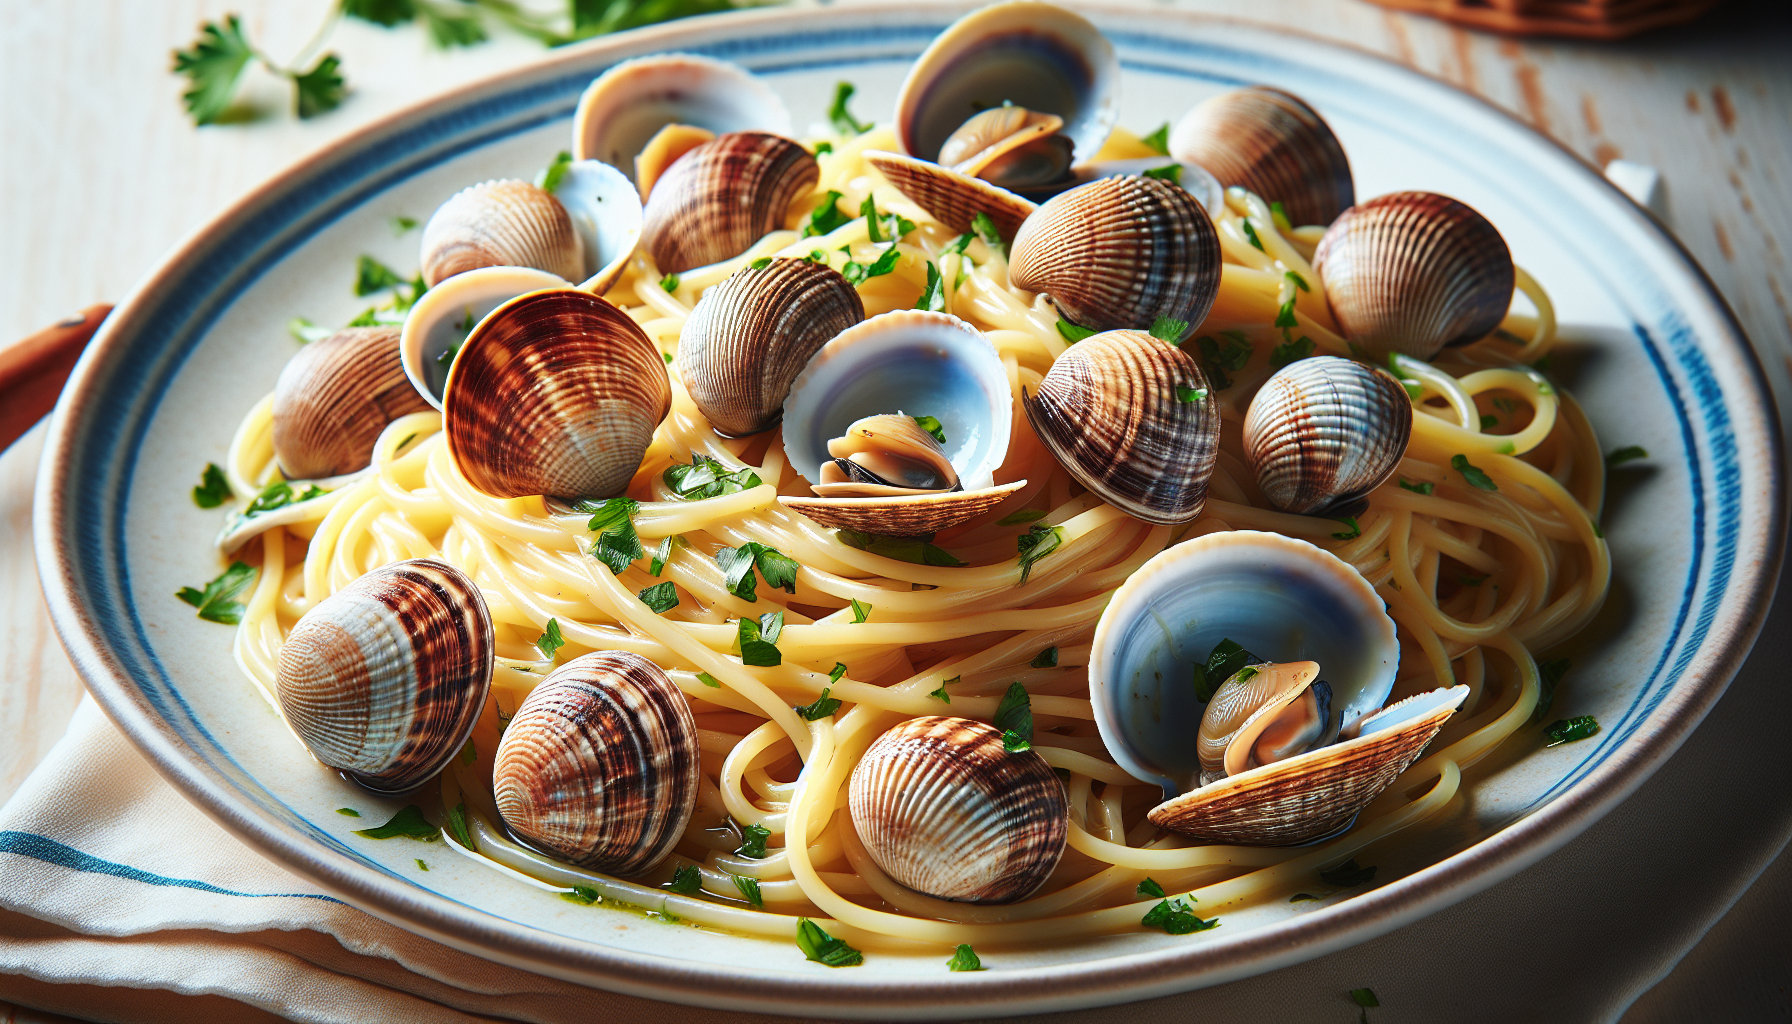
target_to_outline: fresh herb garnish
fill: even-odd
[[[1538,702],[1533,714],[1533,718],[1540,718],[1547,713],[1553,702],[1554,695],[1558,684],[1573,664],[1570,658],[1561,658],[1537,664],[1540,692]]]
[[[1274,346],[1270,354],[1270,367],[1278,369],[1288,364],[1312,356],[1315,350],[1315,343],[1304,335],[1297,339]]]
[[[835,190],[829,190],[824,196],[823,200],[810,214],[803,228],[801,237],[814,237],[828,234],[846,224],[851,222],[854,218],[838,209],[838,201],[843,194]]]
[[[997,525],[1006,526],[1030,524],[1044,518],[1047,514],[1047,510],[1031,509],[1022,509],[1008,515],[997,521]]]
[[[1202,920],[1181,898],[1173,900],[1163,900],[1148,911],[1140,921],[1143,926],[1160,928],[1169,934],[1179,935],[1212,929],[1219,926],[1218,918]]]
[[[1148,877],[1137,885],[1135,894],[1141,897],[1162,899],[1166,896],[1166,892],[1158,882]]]
[[[222,624],[235,625],[240,623],[244,607],[236,598],[246,590],[255,578],[257,570],[242,561],[234,561],[222,574],[206,584],[203,590],[185,586],[175,593],[178,598],[195,607],[199,618]]]
[[[1179,185],[1182,168],[1179,163],[1173,163],[1155,168],[1145,169],[1141,173],[1144,177],[1162,180]]]
[[[1345,516],[1337,517],[1337,521],[1345,525],[1346,530],[1332,533],[1333,539],[1350,540],[1360,537],[1362,532],[1360,526],[1354,517]]]
[[[959,567],[966,564],[944,549],[915,537],[890,537],[860,533],[848,530],[836,530],[837,539],[848,546],[874,554],[916,564],[944,567]]]
[[[1594,715],[1584,715],[1556,721],[1545,727],[1546,747],[1552,747],[1588,738],[1601,730]]]
[[[794,594],[796,575],[800,567],[797,562],[773,548],[756,542],[749,542],[737,548],[723,548],[715,554],[716,561],[723,570],[725,585],[730,592],[745,601],[757,602],[757,579],[753,571],[756,566],[769,586]]]
[[[192,499],[195,505],[201,508],[214,508],[231,499],[234,495],[223,472],[216,464],[208,463],[202,473],[201,483],[192,489]]]
[[[588,906],[601,902],[602,898],[601,891],[593,887],[575,885],[571,887],[569,891],[560,893],[560,897],[564,900]]]
[[[276,481],[266,487],[251,501],[241,514],[246,518],[282,508],[296,503],[310,500],[331,493],[311,484],[302,492],[295,492],[290,483],[286,481]]]
[[[796,707],[797,713],[807,721],[816,721],[826,718],[832,717],[842,704],[842,700],[830,697],[831,688],[824,688],[819,698],[810,704]]]
[[[335,333],[333,329],[322,326],[302,317],[296,317],[288,321],[287,328],[290,335],[302,344],[311,344],[329,337]]]
[[[781,653],[775,644],[783,623],[783,614],[780,610],[756,620],[749,616],[743,616],[738,623],[738,639],[743,665],[766,667],[775,667],[782,663]]]
[[[1182,385],[1177,385],[1174,390],[1177,400],[1182,403],[1191,404],[1204,400],[1209,394],[1208,389]]]
[[[830,122],[841,135],[860,135],[874,127],[871,123],[858,121],[851,113],[848,105],[857,88],[850,82],[841,81],[836,84],[834,96],[827,115]]]
[[[954,955],[947,963],[949,970],[955,972],[972,972],[985,970],[978,956],[970,944],[959,944],[956,948]]]
[[[202,23],[199,38],[187,50],[174,52],[173,71],[188,78],[190,88],[182,94],[187,110],[197,126],[221,122],[231,107],[250,61],[259,61],[271,72],[293,83],[295,112],[302,119],[308,119],[338,107],[344,98],[344,81],[338,72],[340,61],[334,53],[323,54],[309,70],[278,65],[255,47],[243,30],[237,15],[228,13],[222,22]]]
[[[1031,667],[1040,668],[1049,668],[1058,666],[1059,652],[1055,645],[1044,649],[1035,656],[1030,663]]]
[[[844,677],[849,668],[843,663],[837,662],[828,674],[831,683],[837,683]]]
[[[1278,200],[1269,203],[1273,219],[1279,229],[1285,232],[1291,230],[1293,226],[1286,210],[1284,203]]]
[[[974,234],[967,232],[957,236],[940,251],[942,256],[949,253],[963,255],[970,242],[974,240]]]
[[[873,608],[872,604],[853,598],[850,603],[854,624],[861,624],[867,621]]]
[[[1606,455],[1605,462],[1608,469],[1626,462],[1649,458],[1649,454],[1644,447],[1631,445],[1617,449]]]
[[[1436,484],[1428,481],[1412,482],[1401,477],[1398,484],[1402,488],[1423,495],[1432,495]]]
[[[946,689],[947,685],[958,682],[961,677],[956,676],[951,679],[942,681],[941,685],[935,690],[930,692],[929,696],[940,700],[947,704],[951,704],[951,698]]]
[[[833,151],[833,146],[831,142],[826,141],[822,141],[815,144],[813,151],[814,155],[819,156],[825,154],[831,154]]]
[[[1488,491],[1498,491],[1497,484],[1484,472],[1470,463],[1465,454],[1456,454],[1451,457],[1451,466],[1462,474],[1467,483],[1474,487]]]
[[[1169,123],[1165,122],[1152,132],[1139,138],[1143,144],[1161,155],[1168,155],[1168,137],[1171,127]]]
[[[1188,322],[1160,315],[1154,321],[1148,332],[1154,337],[1173,345],[1178,344],[1187,332],[1189,326]]]
[[[1004,749],[1008,752],[1022,752],[1030,750],[1034,727],[1029,694],[1023,685],[1018,681],[1011,684],[999,704],[991,724],[1002,732]]]
[[[702,881],[701,872],[696,866],[688,864],[681,864],[676,866],[671,880],[661,886],[671,891],[685,895],[693,895],[701,891]]]
[[[706,672],[698,672],[697,675],[698,680],[705,685],[712,688],[721,688],[721,682],[712,675]]]
[[[767,857],[766,842],[772,831],[761,823],[751,823],[742,827],[743,842],[735,852],[741,856],[760,859]]]
[[[538,174],[534,184],[545,192],[552,194],[556,192],[573,163],[572,153],[563,150],[558,152],[552,162]]]
[[[927,271],[927,282],[918,298],[914,308],[920,310],[939,312],[945,312],[946,308],[943,280],[938,268],[931,260],[926,263]]]
[[[755,877],[736,875],[730,875],[734,885],[745,901],[757,908],[764,909],[764,902],[760,887],[759,880]]]
[[[1073,344],[1099,333],[1098,331],[1078,325],[1060,316],[1056,324],[1057,331],[1066,341]]]
[[[1027,532],[1017,537],[1019,569],[1019,586],[1026,583],[1035,564],[1056,550],[1064,541],[1064,532],[1062,527],[1036,523]]]
[[[993,220],[987,213],[979,211],[973,216],[971,224],[974,232],[992,251],[1005,258],[1007,254],[999,229]]]
[[[948,441],[941,423],[936,417],[929,415],[912,417],[918,426],[930,434],[943,445]]]
[[[419,226],[420,221],[407,215],[398,215],[391,218],[390,222],[394,233],[394,237],[400,237]]]
[[[592,507],[592,503],[584,501],[575,506],[576,511],[593,513],[588,523],[588,529],[599,534],[589,549],[590,554],[609,568],[614,575],[620,575],[631,563],[647,555],[631,518],[639,511],[639,503],[625,496],[606,500],[601,506]]]
[[[353,287],[354,293],[358,298],[397,288],[405,284],[405,279],[394,270],[370,256],[363,254],[357,258],[356,277]]]
[[[355,834],[372,839],[387,839],[400,836],[428,842],[439,841],[440,829],[427,820],[418,805],[406,805],[383,825],[363,830],[356,830]]]
[[[868,238],[874,243],[889,242],[898,242],[908,234],[915,230],[916,224],[894,213],[879,216],[873,196],[867,195],[861,204],[859,215],[867,220]]]
[[[551,660],[555,658],[557,651],[567,645],[556,618],[550,618],[543,632],[535,641],[535,645],[545,658]]]
[[[1266,250],[1249,218],[1241,219],[1241,226],[1251,245],[1261,251],[1266,252]]]
[[[674,537],[669,535],[661,539],[660,543],[654,550],[651,557],[649,571],[652,576],[659,577],[670,560]]]
[[[1249,361],[1252,351],[1252,346],[1248,338],[1237,332],[1221,332],[1222,341],[1210,335],[1201,336],[1196,343],[1204,363],[1203,368],[1213,388],[1222,391],[1227,389],[1233,384],[1226,371],[1240,371]]]
[[[798,918],[796,940],[807,959],[831,967],[857,966],[863,963],[862,953],[849,945],[845,941],[831,936],[809,919]]]
[[[895,245],[891,244],[889,248],[883,250],[876,260],[868,264],[864,264],[849,260],[844,265],[843,274],[848,282],[856,287],[873,278],[889,274],[893,272],[901,254]]]
[[[680,286],[680,278],[678,274],[672,273],[662,277],[659,283],[662,290],[669,294],[675,293]]]
[[[470,851],[475,850],[475,845],[468,822],[468,817],[464,802],[458,802],[455,807],[449,809],[447,827],[452,837],[464,848]]]
[[[358,818],[362,816],[357,810],[346,807],[336,809],[337,814]]]
[[[1246,666],[1248,662],[1257,660],[1254,655],[1232,640],[1225,638],[1212,649],[1205,663],[1198,663],[1194,666],[1193,677],[1197,699],[1204,703],[1210,700],[1214,691],[1222,684]]]
[[[657,614],[662,614],[678,606],[679,602],[675,584],[669,580],[643,589],[638,594],[639,599],[651,610]]]
[[[700,454],[693,454],[691,465],[675,464],[663,472],[662,479],[682,500],[701,500],[738,492],[761,486],[763,481],[750,466],[731,473],[718,461]]]
[[[756,270],[763,269],[769,267],[773,261],[773,257],[767,256],[755,259],[748,264],[749,269]]]
[[[1319,872],[1319,878],[1327,884],[1339,888],[1352,888],[1372,881],[1377,871],[1375,866],[1363,867],[1353,858],[1329,870]]]

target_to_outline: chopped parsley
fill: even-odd
[[[1060,316],[1056,324],[1057,331],[1067,342],[1073,344],[1099,333],[1098,331],[1078,325]]]
[[[567,645],[556,618],[550,618],[543,633],[535,640],[535,646],[545,657],[551,660],[555,658],[557,651]]]
[[[949,970],[955,972],[972,972],[985,970],[978,956],[970,944],[959,944],[956,948],[954,955],[947,963]]]
[[[675,464],[663,472],[662,479],[682,500],[701,500],[738,492],[761,486],[763,481],[750,466],[731,473],[718,461],[700,454],[693,454],[691,465]]]
[[[745,901],[757,908],[763,909],[765,904],[761,893],[759,880],[753,877],[737,875],[730,875],[734,885]]]
[[[674,537],[668,534],[652,552],[649,573],[655,577],[659,577],[670,560]]]
[[[1034,727],[1029,694],[1021,682],[1013,682],[1004,695],[991,722],[1002,734],[1004,748],[1008,753],[1030,751]]]
[[[915,564],[945,567],[959,567],[966,564],[942,548],[915,537],[890,537],[868,534],[847,530],[836,530],[836,537],[848,546],[874,554]]]
[[[851,113],[848,106],[850,100],[856,91],[855,85],[846,81],[839,81],[836,86],[834,96],[828,111],[828,119],[835,129],[843,135],[852,136],[862,134],[873,127],[872,123],[858,121]]]
[[[1537,664],[1540,689],[1539,699],[1533,717],[1540,718],[1547,713],[1552,704],[1556,689],[1561,680],[1572,666],[1572,661],[1567,657]]]
[[[1147,169],[1141,172],[1144,177],[1161,180],[1180,185],[1180,177],[1183,169],[1179,163],[1171,163],[1160,167]]]
[[[914,307],[919,310],[942,312],[946,312],[946,300],[944,292],[943,279],[938,268],[931,260],[926,263],[927,271],[927,281]]]
[[[1141,897],[1162,899],[1166,896],[1166,892],[1158,882],[1148,877],[1137,885],[1135,894]]]
[[[1274,220],[1278,229],[1285,232],[1292,230],[1293,226],[1282,201],[1271,201],[1269,205]]]
[[[1055,645],[1044,649],[1030,661],[1031,667],[1040,668],[1049,668],[1058,666],[1059,652]]]
[[[361,830],[356,830],[354,834],[373,839],[387,839],[400,836],[428,842],[439,841],[440,829],[426,819],[420,807],[416,805],[406,805],[383,825]]]
[[[812,211],[804,225],[801,237],[812,237],[826,235],[846,224],[851,222],[854,218],[838,209],[838,200],[843,196],[838,190],[828,190],[821,203]]]
[[[859,214],[866,219],[869,238],[873,243],[890,242],[898,242],[905,236],[915,230],[916,224],[893,213],[880,216],[875,206],[874,198],[868,194],[861,204]]]
[[[999,230],[992,218],[985,212],[979,211],[972,218],[972,228],[975,233],[992,251],[1006,258],[1007,252]]]
[[[720,688],[722,683],[712,675],[706,672],[697,672],[697,679],[706,686],[713,688]]]
[[[669,294],[674,293],[680,286],[680,278],[678,274],[672,273],[662,277],[659,283],[661,288]]]
[[[997,521],[997,525],[1006,526],[1023,525],[1035,522],[1045,517],[1047,511],[1036,509],[1023,509],[1010,514]]]
[[[208,463],[203,471],[200,484],[192,489],[192,499],[195,505],[201,508],[214,508],[235,497],[222,471],[216,464]]]
[[[820,141],[815,146],[813,152],[817,156],[825,154],[829,154],[833,152],[833,147],[831,143],[826,141]]]
[[[308,485],[303,492],[296,492],[288,481],[276,481],[266,487],[251,501],[241,514],[246,518],[285,507],[297,503],[310,500],[330,493],[315,485]]]
[[[716,553],[715,559],[724,572],[724,582],[727,589],[737,597],[748,602],[757,602],[757,578],[753,571],[756,566],[768,586],[783,589],[788,593],[795,594],[795,582],[799,564],[775,549],[757,542],[749,542],[737,548],[724,548]]]
[[[1401,477],[1398,484],[1402,488],[1423,495],[1432,495],[1435,485],[1430,481],[1411,482]]]
[[[751,823],[741,828],[743,842],[735,852],[741,856],[761,859],[767,857],[766,842],[772,832],[761,823]]]
[[[1208,389],[1182,385],[1177,385],[1174,390],[1178,402],[1190,404],[1204,400],[1210,394]]]
[[[1310,338],[1303,335],[1296,340],[1276,345],[1271,350],[1269,362],[1272,368],[1280,368],[1288,364],[1312,356],[1315,350],[1315,344]]]
[[[395,237],[400,237],[419,226],[419,220],[405,215],[393,216],[390,221]]]
[[[357,810],[346,807],[336,809],[337,814],[358,818],[362,816]]]
[[[1609,468],[1631,461],[1649,458],[1649,454],[1645,448],[1635,445],[1618,448],[1605,456],[1605,465]]]
[[[601,506],[593,507],[592,502],[582,501],[575,507],[579,512],[593,512],[588,524],[588,529],[599,534],[589,549],[591,556],[606,565],[614,575],[620,575],[630,564],[646,555],[631,517],[640,510],[638,502],[625,497],[607,499]]]
[[[1498,491],[1497,484],[1484,472],[1470,463],[1465,454],[1456,454],[1451,457],[1451,466],[1462,474],[1467,483],[1476,488],[1488,491]]]
[[[661,886],[673,892],[684,895],[693,895],[701,891],[702,881],[701,872],[696,866],[688,864],[681,864],[676,866],[671,880]]]
[[[810,704],[794,708],[802,718],[808,721],[816,721],[826,718],[832,717],[842,704],[841,700],[830,696],[832,688],[824,688],[819,698]]]
[[[1036,523],[1027,532],[1017,537],[1019,569],[1019,585],[1025,585],[1034,565],[1060,547],[1064,539],[1063,527]]]
[[[1345,525],[1346,530],[1332,533],[1332,538],[1342,540],[1351,540],[1360,537],[1362,533],[1360,526],[1354,517],[1337,517],[1337,521]]]
[[[1173,345],[1179,343],[1190,327],[1187,321],[1171,318],[1160,314],[1154,321],[1149,331],[1152,336]]]
[[[912,417],[916,424],[933,436],[942,445],[948,441],[941,422],[937,418],[930,415]]]
[[[1545,727],[1546,747],[1553,747],[1587,738],[1599,732],[1600,728],[1594,716],[1584,715],[1556,721]]]
[[[294,318],[288,322],[287,328],[290,334],[302,344],[308,344],[328,338],[336,332],[331,329],[324,327],[304,318]]]
[[[425,871],[429,870],[427,863],[419,858],[414,858],[414,862],[420,870]]]
[[[1250,219],[1246,218],[1241,221],[1242,228],[1251,245],[1260,251],[1267,252],[1259,237]]]
[[[669,580],[643,589],[638,594],[639,599],[651,610],[657,614],[662,614],[678,606],[679,602],[675,584]]]
[[[552,194],[556,192],[573,162],[572,154],[568,151],[563,150],[558,152],[551,163],[539,173],[534,183],[537,187],[548,193]]]
[[[975,236],[968,232],[957,236],[941,250],[941,255],[949,254],[964,254],[966,249]]]
[[[1140,138],[1141,143],[1161,155],[1168,155],[1168,137],[1171,125],[1165,122],[1156,129],[1150,133]]]
[[[854,624],[861,624],[867,621],[873,608],[872,604],[853,598],[850,603]]]
[[[743,616],[738,622],[738,639],[743,665],[766,667],[775,667],[782,663],[781,653],[775,644],[783,626],[783,612],[779,611],[764,615],[758,621],[749,616]]]
[[[1353,858],[1331,869],[1319,872],[1319,878],[1327,884],[1340,888],[1352,888],[1372,881],[1377,871],[1375,866],[1363,867]]]
[[[353,292],[359,298],[385,291],[393,290],[407,284],[406,280],[390,267],[368,255],[363,254],[358,257]]]
[[[568,891],[560,893],[560,897],[564,900],[588,906],[601,902],[602,898],[601,892],[593,887],[574,885]]]
[[[843,663],[837,662],[828,674],[831,683],[837,683],[844,677],[849,668]]]
[[[1192,672],[1197,698],[1204,703],[1209,701],[1219,686],[1253,661],[1259,660],[1235,641],[1225,638],[1213,648],[1205,662],[1196,664]]]
[[[773,257],[768,256],[755,259],[749,263],[749,269],[756,270],[763,269],[770,266],[773,261]]]
[[[1173,900],[1163,900],[1151,908],[1141,919],[1142,926],[1160,928],[1169,934],[1176,935],[1188,934],[1211,929],[1219,926],[1218,918],[1202,920],[1181,898]]]
[[[1239,371],[1248,363],[1253,350],[1249,339],[1240,332],[1227,331],[1220,334],[1224,341],[1209,335],[1202,335],[1196,343],[1201,354],[1206,375],[1216,390],[1226,390],[1233,384],[1226,371]]]
[[[947,704],[951,704],[951,698],[946,689],[947,685],[959,682],[962,677],[956,676],[951,679],[942,681],[941,685],[935,690],[930,692],[929,696],[940,700]]]
[[[887,248],[873,262],[866,264],[848,260],[845,264],[843,273],[847,281],[856,287],[875,277],[887,275],[893,272],[901,254],[894,244]]]
[[[245,605],[235,599],[246,590],[255,578],[257,570],[242,561],[234,561],[223,573],[205,585],[203,590],[185,586],[175,593],[177,597],[197,609],[197,617],[220,624],[235,625],[240,623]]]
[[[455,840],[464,848],[470,851],[475,850],[475,845],[468,822],[468,818],[464,802],[460,802],[448,812],[447,828]]]
[[[856,966],[863,963],[863,954],[849,945],[845,941],[831,936],[808,918],[798,918],[796,940],[806,959],[832,967]]]

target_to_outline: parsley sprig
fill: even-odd
[[[701,500],[738,492],[760,486],[763,481],[750,466],[731,473],[718,461],[700,454],[693,454],[691,465],[675,464],[663,472],[662,479],[682,500]]]
[[[856,86],[852,82],[841,81],[836,84],[835,93],[828,112],[829,121],[842,135],[855,136],[870,130],[874,125],[869,122],[860,122],[850,112],[849,103],[856,90]]]
[[[863,955],[843,940],[833,937],[807,918],[798,918],[796,940],[807,959],[831,967],[857,966],[863,963]]]
[[[244,592],[255,578],[257,570],[242,561],[234,561],[222,574],[206,584],[203,590],[185,586],[175,593],[179,599],[195,607],[199,618],[222,624],[235,625],[240,623],[244,606],[237,598]]]
[[[1024,752],[1031,749],[1034,726],[1029,694],[1021,682],[1013,682],[999,704],[992,723],[1002,734],[1004,749],[1009,752]]]
[[[1056,550],[1064,541],[1063,527],[1036,523],[1027,532],[1017,537],[1020,573],[1019,584],[1025,585],[1035,564]]]
[[[756,567],[768,586],[782,589],[794,595],[796,574],[800,567],[797,562],[773,548],[756,542],[749,542],[737,548],[724,548],[716,553],[716,561],[723,571],[725,587],[737,597],[749,602],[757,602],[757,578],[753,571]]]
[[[575,511],[592,513],[588,526],[589,531],[600,534],[589,550],[590,555],[609,567],[614,575],[619,575],[633,562],[647,555],[632,520],[633,515],[639,511],[639,503],[626,497],[607,499],[600,507],[586,500],[574,505]]]
[[[345,83],[338,71],[341,62],[333,52],[311,59],[323,37],[314,40],[294,60],[291,66],[276,62],[251,42],[236,14],[227,14],[221,22],[202,22],[198,38],[186,49],[173,52],[173,71],[188,78],[188,87],[182,97],[188,113],[198,125],[251,119],[232,108],[248,65],[257,61],[274,74],[287,79],[294,87],[294,110],[298,117],[305,120],[337,108],[345,97]],[[334,25],[334,16],[326,29]]]
[[[192,489],[192,499],[195,505],[201,508],[214,508],[235,497],[221,469],[215,463],[208,463],[203,472],[200,484]]]

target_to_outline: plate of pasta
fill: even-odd
[[[1748,651],[1778,572],[1781,508],[1777,427],[1754,357],[1719,297],[1661,227],[1577,160],[1481,102],[1377,59],[1271,29],[1163,12],[1087,11],[1020,0],[972,10],[869,7],[698,18],[580,47],[394,115],[284,173],[184,245],[112,317],[62,401],[39,487],[39,557],[57,624],[90,688],[160,770],[246,842],[368,912],[479,955],[619,991],[702,1005],[864,1016],[1033,1012],[1150,997],[1255,973],[1367,939],[1475,892],[1561,846],[1642,781],[1698,723]]]

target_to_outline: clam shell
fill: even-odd
[[[1449,197],[1426,192],[1403,192],[1378,197],[1348,209],[1326,232],[1315,253],[1314,266],[1323,281],[1330,306],[1344,337],[1375,353],[1395,351],[1428,360],[1444,347],[1476,341],[1496,329],[1511,306],[1516,274],[1508,247],[1497,229],[1475,210]]]
[[[1403,387],[1386,373],[1355,361],[1333,356],[1320,356],[1292,362],[1270,378],[1252,400],[1243,429],[1246,458],[1264,495],[1281,510],[1301,514],[1322,514],[1357,501],[1391,476],[1404,454],[1412,431],[1412,404]]]
[[[1200,516],[1218,449],[1220,418],[1214,401],[1206,395],[1183,402],[1178,393],[1205,392],[1209,385],[1196,362],[1179,348],[1141,331],[1108,331],[1078,342],[1056,361],[1033,395],[1023,397],[1023,406],[1035,432],[1069,473],[1102,499],[1133,516],[1151,523],[1180,524]]]
[[[988,904],[1011,903],[1030,896],[1046,881],[1062,856],[1068,836],[1068,804],[1062,783],[1038,752],[1006,753],[1000,731],[985,723],[957,717],[923,717],[906,721],[877,738],[854,769],[849,786],[849,806],[854,828],[873,861],[900,884],[936,898]]]
[[[455,360],[447,384],[444,419],[449,448],[460,470],[476,488],[496,497],[543,495],[567,498],[605,498],[620,495],[638,468],[654,431],[670,408],[670,386],[662,356],[631,318],[605,300],[574,288],[533,292],[502,305],[478,324]]]
[[[1038,207],[1030,201],[995,185],[936,164],[905,155],[867,149],[864,158],[909,199],[951,230],[963,233],[973,230],[973,218],[979,213],[988,215],[1004,239],[1011,239]]]
[[[834,498],[781,496],[777,499],[781,504],[826,527],[885,536],[924,537],[970,521],[993,510],[1013,494],[1028,485],[1026,479],[1011,483],[966,491],[903,496]]]
[[[454,195],[434,213],[424,228],[420,257],[423,277],[431,287],[458,273],[486,266],[532,267],[575,282],[585,276],[579,237],[565,207],[552,195],[527,182],[502,179],[471,186]]]
[[[1258,733],[1312,684],[1319,673],[1319,664],[1310,661],[1252,666],[1254,673],[1248,681],[1236,682],[1229,679],[1215,691],[1207,706],[1197,733],[1196,750],[1204,772],[1236,773],[1233,769],[1240,765],[1238,757],[1248,755]]]
[[[1321,116],[1296,95],[1264,86],[1251,86],[1215,96],[1193,108],[1176,125],[1169,139],[1169,151],[1176,159],[1197,164],[1213,174],[1225,187],[1242,186],[1268,202],[1281,201],[1293,225],[1329,224],[1354,202],[1353,180],[1345,151]]]
[[[781,98],[771,87],[738,64],[694,54],[668,53],[625,60],[600,75],[583,92],[573,121],[573,154],[576,160],[594,159],[611,165],[641,185],[641,194],[649,194],[648,183],[639,180],[636,158],[666,125],[679,124],[704,129],[715,134],[746,131],[761,131],[789,137],[793,131],[791,118]]]
[[[376,439],[387,424],[408,413],[426,410],[430,406],[408,381],[400,354],[398,327],[380,326],[364,328],[347,328],[301,349],[284,367],[274,388],[272,438],[282,475],[289,479],[333,477],[368,466]]]
[[[716,133],[704,128],[674,123],[665,126],[649,140],[646,146],[634,159],[635,177],[641,197],[649,196],[655,182],[677,160],[692,149],[715,138]]]
[[[864,319],[864,307],[856,289],[828,265],[801,260],[777,259],[765,267],[744,269],[706,291],[687,320],[680,337],[677,364],[682,383],[713,426],[724,435],[743,436],[766,430],[780,420],[791,385],[812,356],[833,337]]]
[[[1150,327],[1160,315],[1196,326],[1204,319],[1218,292],[1222,264],[1218,236],[1206,212],[1189,192],[1175,184],[1142,176],[1102,178],[1053,197],[1022,225],[1013,241],[1009,275],[1015,287],[1048,294],[1064,315],[1080,325],[1101,330]]]
[[[733,132],[693,148],[672,164],[655,185],[644,212],[643,243],[663,273],[677,273],[737,256],[770,231],[783,227],[793,201],[809,192],[819,179],[819,166],[809,151],[787,138],[760,132]]]
[[[1053,194],[1099,179],[1132,175],[1144,175],[1146,171],[1159,171],[1174,163],[1180,169],[1175,182],[1196,199],[1211,218],[1212,212],[1224,206],[1224,188],[1212,174],[1198,165],[1159,156],[1093,162],[1076,167],[1062,188],[1054,189]],[[1050,196],[1039,197],[1033,190],[1024,190],[1029,198],[1050,198]]]
[[[400,339],[401,357],[405,373],[413,386],[429,405],[440,410],[450,367],[449,351],[459,351],[475,326],[498,307],[523,294],[544,289],[569,288],[573,283],[547,272],[524,267],[486,267],[460,273],[425,292],[407,311]]]
[[[1342,829],[1419,757],[1469,691],[1465,686],[1409,698],[1428,710],[1416,717],[1402,718],[1383,729],[1228,777],[1153,807],[1147,817],[1159,826],[1204,840],[1261,845],[1295,845],[1324,837]]]
[[[660,667],[631,652],[598,652],[581,656],[558,669],[528,695],[505,730],[494,761],[494,797],[505,826],[526,841],[576,865],[618,875],[636,875],[662,860],[679,840],[692,814],[699,788],[701,761],[695,720],[686,699]]]
[[[391,564],[367,573],[310,609],[296,624],[280,650],[275,689],[281,712],[294,732],[320,762],[343,771],[360,784],[380,792],[401,792],[420,786],[442,769],[462,748],[485,704],[492,672],[493,628],[481,591],[458,569],[436,559],[418,559]]]
[[[601,295],[608,291],[623,274],[641,239],[644,211],[640,195],[633,184],[615,168],[597,161],[575,161],[566,168],[554,194],[564,207],[578,237],[582,265],[589,276],[578,284],[582,289]]]
[[[1009,188],[1046,185],[1064,178],[1070,168],[1074,143],[1062,133],[1063,119],[1054,114],[1042,114],[1011,105],[991,108],[975,115],[949,137],[940,151],[938,162],[960,172]]]

